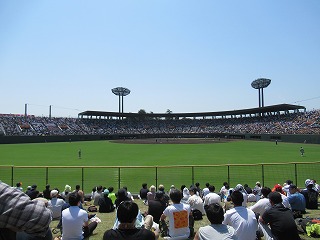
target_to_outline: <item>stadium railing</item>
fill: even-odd
[[[22,182],[24,190],[29,186],[37,183],[39,192],[43,190],[46,184],[50,184],[52,189],[57,188],[62,192],[66,183],[74,188],[78,183],[86,193],[91,192],[92,188],[98,185],[101,185],[106,187],[113,186],[115,190],[127,185],[129,191],[133,193],[138,193],[142,183],[147,183],[149,188],[152,185],[157,186],[162,183],[167,191],[172,184],[177,188],[184,184],[188,187],[199,181],[200,187],[204,187],[207,182],[216,187],[218,192],[223,182],[228,182],[230,187],[234,187],[238,184],[247,184],[252,188],[258,180],[263,186],[267,186],[271,188],[276,184],[283,184],[286,180],[291,179],[299,188],[305,188],[304,183],[306,179],[312,179],[317,180],[320,170],[320,162],[292,162],[288,163],[248,164],[201,165],[152,166],[0,166],[0,180],[14,187],[17,182]]]

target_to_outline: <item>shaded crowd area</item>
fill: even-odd
[[[313,110],[305,112],[268,116],[237,118],[203,119],[190,119],[186,118],[177,120],[173,119],[158,120],[158,119],[94,119],[68,118],[55,118],[30,116],[7,114],[0,114],[0,135],[11,136],[52,136],[75,135],[103,135],[126,134],[186,134],[184,133],[199,134],[230,133],[239,134],[320,134],[320,110]]]

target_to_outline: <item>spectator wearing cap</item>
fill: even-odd
[[[99,212],[102,213],[109,213],[114,211],[115,209],[114,204],[113,206],[112,200],[108,197],[109,193],[109,190],[107,189],[105,189],[101,195],[99,200],[98,202],[99,208]]]
[[[314,188],[314,181],[309,179],[308,178],[305,182],[305,184],[306,188],[300,192],[304,196],[306,204],[306,208],[309,209],[318,209],[318,198],[319,194],[316,190],[312,189]]]
[[[305,213],[306,203],[305,198],[299,191],[296,185],[292,184],[291,184],[289,188],[290,193],[290,197],[288,197],[288,200],[291,206],[291,208],[294,213],[296,212],[300,212],[301,214]]]
[[[26,194],[30,197],[31,201],[32,200],[38,197],[39,195],[39,191],[37,189],[37,185],[35,184],[31,186],[31,189],[27,190]]]
[[[203,202],[201,198],[201,197],[196,194],[198,190],[197,189],[197,188],[193,186],[189,188],[189,190],[190,196],[187,202],[190,206],[192,211],[196,209],[200,211],[203,214],[201,215],[205,215],[204,203]]]
[[[282,190],[282,186],[280,184],[276,184],[272,190],[272,192],[279,192],[282,198],[282,203],[285,207],[290,209],[291,208],[290,204],[288,200],[288,197],[283,193],[286,193]]]
[[[253,190],[253,194],[257,197],[256,198],[257,203],[260,199],[262,194],[261,191],[262,190],[261,183],[258,181],[257,181],[255,186]]]
[[[243,199],[244,199],[242,203],[242,206],[246,207],[247,206],[248,198],[248,194],[245,189],[241,184],[237,184],[235,188],[234,187],[234,191],[238,191],[242,193],[243,195]]]
[[[68,200],[68,196],[70,192],[71,194],[71,186],[69,185],[65,185],[65,189],[64,190],[60,195],[65,201],[66,202],[68,203],[69,201]]]
[[[148,201],[148,209],[147,214],[152,215],[153,217],[153,221],[159,224],[160,218],[164,210],[167,206],[165,201],[164,200],[163,196],[164,196],[163,192],[159,191],[157,191],[155,195],[155,199],[153,200]]]
[[[58,198],[59,194],[58,190],[54,189],[55,190],[51,190],[50,194],[51,200],[48,201],[48,209],[50,209],[52,213],[52,218],[55,219],[60,219],[61,215],[62,207],[65,203],[64,199]]]

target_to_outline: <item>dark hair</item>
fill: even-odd
[[[51,188],[50,187],[50,185],[48,184],[44,187],[47,189]]]
[[[207,186],[205,187],[209,187],[210,184],[208,183],[204,184]]]
[[[81,196],[78,192],[74,191],[76,192],[73,192],[68,195],[69,201],[70,206],[77,206],[79,202],[80,202],[82,197]]]
[[[221,224],[223,222],[224,218],[224,213],[223,209],[220,204],[216,203],[214,203],[209,205],[205,208],[205,209],[208,220],[212,223],[210,224]]]
[[[277,204],[281,203],[282,202],[282,198],[280,193],[278,192],[271,192],[269,195],[269,199],[272,203]]]
[[[170,193],[170,199],[171,199],[173,203],[180,203],[181,199],[182,199],[182,195],[181,191],[177,189],[173,189]]]
[[[21,183],[19,182],[15,184],[17,185],[15,186],[20,187],[21,185]]]
[[[294,182],[292,180],[286,180],[287,185],[290,185]]]
[[[113,192],[114,189],[111,185],[109,188],[108,186],[109,193]]]
[[[161,200],[163,198],[164,194],[162,191],[157,191],[155,195],[155,199]]]
[[[198,182],[194,184],[196,185],[194,186],[199,187],[200,185],[200,183]]]
[[[123,201],[125,202],[121,202],[117,209],[117,217],[121,224],[122,223],[132,223],[136,218],[138,214],[139,209],[137,204],[131,201]]]
[[[142,186],[143,188],[147,188],[147,183],[143,183]]]
[[[97,191],[102,191],[102,187],[103,188],[100,184],[97,188]]]
[[[268,187],[263,187],[261,190],[262,195],[266,198],[267,198],[271,191],[272,190]]]
[[[239,191],[233,191],[231,195],[232,203],[233,201],[234,205],[239,206],[241,206],[243,201],[244,201],[244,199],[243,194]]]
[[[215,186],[211,185],[208,187],[208,188],[210,192],[214,192],[215,190]]]
[[[185,185],[181,185],[181,189],[180,187],[181,191],[183,191],[183,189],[187,186]]]
[[[76,185],[76,190],[80,190],[80,185]]]

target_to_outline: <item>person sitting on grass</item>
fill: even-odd
[[[272,207],[264,212],[264,213],[259,219],[259,225],[263,232],[266,240],[271,240],[275,239],[280,240],[288,240],[286,239],[295,240],[300,240],[298,233],[296,224],[292,213],[289,208],[286,208],[282,203],[282,198],[280,192],[271,192],[269,195],[269,200]]]
[[[159,235],[157,231],[150,231],[152,224],[152,218],[149,214],[145,220],[145,228],[136,228],[136,219],[139,212],[139,209],[137,204],[130,200],[128,201],[124,201],[120,203],[117,209],[117,217],[119,224],[116,229],[111,229],[106,231],[103,236],[103,240],[111,240],[115,239],[122,240],[154,240],[158,239]]]
[[[102,213],[108,213],[113,212],[115,208],[113,204],[111,199],[108,197],[109,191],[108,189],[105,189],[98,202],[99,206],[99,212]]]
[[[222,224],[222,223],[224,219],[224,211],[220,204],[216,203],[207,206],[206,210],[206,214],[209,221],[210,221],[211,225],[200,227],[194,238],[194,240],[203,240],[220,239],[229,240],[233,239],[237,239],[236,237],[234,228],[230,226]]]
[[[170,193],[170,198],[173,204],[168,206],[164,211],[160,218],[162,226],[168,229],[168,233],[163,235],[168,239],[186,239],[194,234],[189,230],[193,230],[193,220],[189,225],[190,216],[192,218],[190,205],[186,204],[180,202],[182,198],[182,194],[180,190],[176,189]],[[167,228],[166,225],[165,220],[168,216],[169,220],[169,225]]]
[[[89,225],[88,213],[84,210],[79,207],[81,203],[82,197],[78,192],[73,192],[69,194],[69,201],[70,207],[62,211],[62,239],[82,239],[87,237],[91,235],[97,226],[97,221],[91,221]]]

